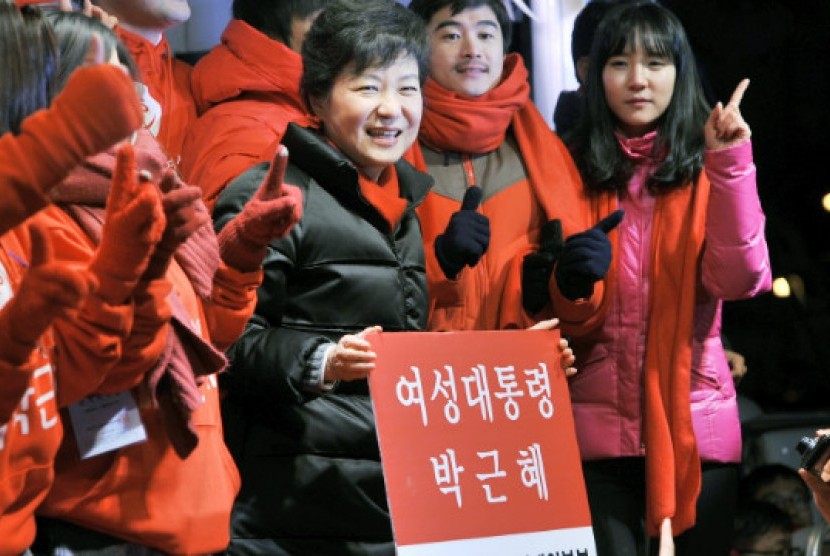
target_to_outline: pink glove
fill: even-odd
[[[68,316],[79,307],[86,297],[97,288],[97,281],[89,271],[71,267],[63,263],[55,261],[47,230],[39,224],[32,224],[30,228],[31,238],[31,264],[16,294],[0,311],[0,358],[13,365],[22,365],[36,347],[36,343],[56,318]]]
[[[112,184],[107,200],[106,211],[101,240],[89,268],[94,272],[100,283],[99,295],[109,303],[115,305],[123,304],[132,292],[138,280],[146,269],[151,255],[162,236],[166,222],[157,187],[152,183],[143,180],[139,181],[136,173],[135,154],[132,145],[124,144],[117,152],[116,165],[113,175]]]
[[[223,261],[229,266],[244,272],[250,272],[259,269],[266,254],[268,245],[273,239],[285,237],[302,216],[302,194],[299,188],[283,183],[286,168],[288,161],[288,150],[280,144],[269,171],[256,193],[237,216],[226,225],[217,236]]]
[[[156,247],[143,278],[148,279],[160,278],[165,275],[173,256],[177,249],[201,227],[210,223],[210,216],[201,201],[202,195],[201,187],[195,186],[188,186],[181,181],[171,168],[164,172],[160,185],[162,193],[162,202],[167,223],[161,240]]]

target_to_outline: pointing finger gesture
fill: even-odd
[[[751,133],[749,126],[742,117],[739,106],[745,92],[749,85],[749,79],[743,79],[737,86],[729,101],[725,106],[720,101],[715,105],[705,125],[704,131],[706,148],[713,150],[727,148],[749,140]]]

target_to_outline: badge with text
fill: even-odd
[[[146,440],[146,432],[140,417],[137,405],[130,391],[125,391],[117,394],[90,396],[68,407],[72,425],[81,459],[85,459]]]
[[[560,364],[559,332],[519,330],[441,333],[384,333],[367,336],[378,356],[376,370],[370,374],[370,384],[385,480],[398,555],[403,556],[436,556],[464,554],[511,556],[559,554],[596,555],[569,397],[567,381]]]

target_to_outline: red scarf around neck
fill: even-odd
[[[701,468],[692,421],[690,399],[692,358],[691,351],[699,262],[703,247],[709,186],[705,173],[701,173],[696,183],[657,196],[653,217],[648,324],[644,372],[645,394],[644,423],[646,454],[646,522],[649,535],[659,536],[662,519],[671,518],[673,535],[677,535],[693,526],[696,518],[696,504],[701,485]],[[651,159],[656,133],[635,140],[619,137],[621,146],[631,158]]]
[[[364,199],[381,215],[388,226],[388,231],[395,230],[402,217],[407,205],[406,200],[401,198],[396,168],[392,165],[383,171],[377,183],[373,181],[358,171],[358,180],[360,191]]]
[[[495,150],[504,141],[505,135],[515,113],[528,103],[530,96],[530,87],[528,83],[528,73],[521,57],[514,53],[506,56],[501,82],[491,90],[479,97],[471,97],[448,90],[429,77],[424,85],[425,109],[418,138],[435,150],[480,154]]]

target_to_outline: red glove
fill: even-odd
[[[54,100],[49,109],[38,111],[25,119],[17,136],[6,134],[0,140],[0,189],[4,201],[0,211],[0,233],[7,231],[47,204],[46,192],[61,181],[68,172],[87,157],[105,150],[142,126],[143,112],[132,81],[120,68],[107,64],[94,67],[83,67],[74,71],[63,90]]]
[[[223,261],[229,266],[245,272],[258,270],[266,254],[268,245],[273,239],[285,237],[302,216],[302,194],[299,188],[283,183],[285,171],[288,161],[288,150],[280,144],[277,150],[268,173],[257,191],[240,213],[223,228],[217,236]]]
[[[106,204],[106,212],[101,241],[89,266],[100,282],[99,294],[109,303],[115,305],[123,304],[132,292],[137,282],[146,269],[151,255],[164,232],[166,221],[158,189],[154,184],[146,180],[139,180],[136,173],[134,148],[126,143],[117,152],[116,166],[113,175],[113,181]]]
[[[162,192],[162,203],[166,219],[166,226],[161,240],[156,247],[143,278],[152,280],[164,276],[172,258],[177,249],[201,227],[207,225],[210,221],[210,216],[201,200],[202,196],[201,188],[197,186],[188,186],[180,180],[171,168],[164,172],[160,185]]]
[[[56,318],[70,316],[98,285],[90,271],[70,267],[60,262],[55,262],[47,230],[39,224],[32,224],[30,228],[31,238],[31,264],[15,295],[0,311],[0,358],[14,365],[23,365],[34,349],[39,339]]]

